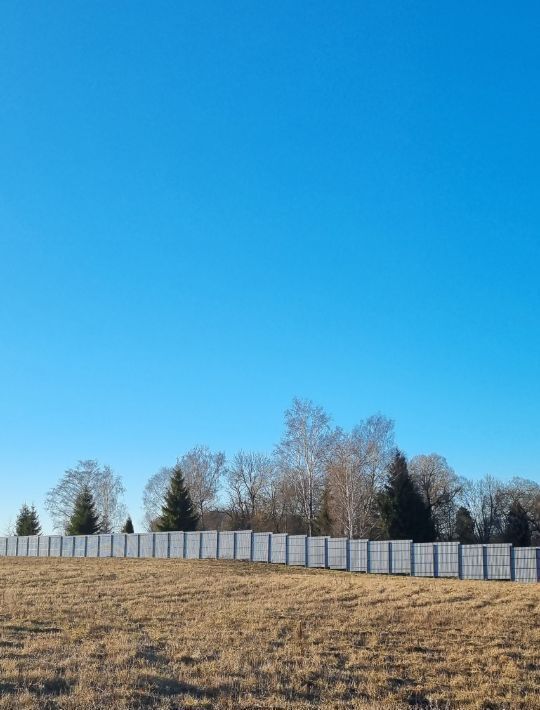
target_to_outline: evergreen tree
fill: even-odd
[[[37,535],[41,535],[41,528],[37,512],[34,506],[30,507],[25,504],[23,504],[16,520],[15,533],[18,536]]]
[[[199,516],[195,510],[193,504],[189,491],[185,483],[181,467],[178,463],[173,469],[173,471],[157,526],[160,531],[192,531],[196,530],[199,520]]]
[[[134,533],[134,529],[131,517],[129,515],[123,527],[121,532],[124,533],[130,533],[128,534]]]
[[[388,480],[380,500],[380,506],[382,518],[385,525],[387,534],[390,539],[412,539],[417,542],[426,542],[435,540],[435,530],[430,510],[426,505],[409,474],[405,457],[400,451],[396,451],[388,470]]]
[[[512,504],[508,513],[504,533],[504,541],[520,547],[527,547],[531,545],[531,530],[528,515],[520,502],[516,500]]]
[[[75,499],[74,508],[66,530],[66,535],[90,535],[98,533],[100,530],[99,519],[92,494],[88,486],[84,486]]]
[[[456,512],[455,525],[455,539],[463,544],[473,544],[477,542],[477,537],[475,533],[475,528],[474,521],[469,510],[465,507],[461,505]]]

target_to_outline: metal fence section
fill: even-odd
[[[253,561],[260,562],[270,562],[269,558],[271,541],[271,533],[253,533]]]
[[[373,573],[386,574],[390,573],[390,541],[368,541],[368,572]]]
[[[400,574],[411,575],[411,552],[412,540],[399,540],[397,541],[390,541],[390,570],[392,574]]]
[[[327,541],[328,566],[330,569],[345,570],[348,568],[348,538],[329,538]]]
[[[288,535],[288,555],[287,564],[295,566],[306,566],[306,543],[307,535]]]
[[[420,576],[431,577],[435,576],[435,548],[434,543],[413,543],[412,548],[412,574],[415,576]]]
[[[426,577],[457,577],[474,580],[515,580],[521,582],[540,582],[540,547],[515,547],[504,543],[465,545],[456,542],[414,543],[409,540],[374,541],[339,538],[244,531],[196,531],[188,532],[83,535],[79,536],[12,536],[0,538],[0,557],[99,557],[219,559],[231,559],[383,574],[409,574]]]
[[[235,533],[236,541],[236,546],[235,559],[248,561],[251,560],[252,554],[252,531],[240,531]]]
[[[235,533],[227,531],[219,533],[218,548],[218,555],[219,559],[234,559],[235,551]]]
[[[327,546],[327,537],[309,537],[307,541],[308,558],[307,562],[309,567],[314,568],[324,568],[328,566],[328,561],[327,557],[328,553]]]
[[[217,555],[217,531],[202,531],[201,534],[201,558],[208,559],[216,559]]]
[[[514,580],[521,582],[540,582],[540,547],[530,547],[526,548],[520,547],[513,548],[513,554]]]
[[[99,557],[112,557],[112,552],[113,540],[111,534],[100,534],[99,537]]]
[[[184,532],[169,532],[169,558],[183,558],[184,554]]]
[[[276,534],[272,534],[271,545],[271,563],[285,564],[287,560],[287,533],[278,533]]]
[[[201,532],[190,531],[185,533],[185,557],[188,559],[197,559],[200,557],[201,545]]]
[[[439,542],[435,544],[434,551],[436,562],[436,576],[441,577],[459,577],[459,543],[455,542]]]
[[[99,537],[95,535],[91,535],[87,537],[86,556],[89,557],[97,557],[99,550]],[[51,546],[53,541],[51,537]]]
[[[511,558],[512,544],[488,544],[484,546],[484,561],[486,578],[492,580],[508,580],[512,579],[512,569]]]

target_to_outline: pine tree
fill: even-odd
[[[455,539],[463,544],[473,544],[477,542],[477,537],[475,533],[475,528],[474,521],[469,510],[465,507],[461,505],[456,512],[455,525]]]
[[[16,536],[39,535],[41,534],[41,528],[37,512],[34,506],[29,507],[25,504],[23,504],[16,520]]]
[[[129,515],[123,527],[121,532],[130,534],[134,533],[134,528],[131,517]]]
[[[194,508],[190,494],[185,483],[181,467],[177,464],[173,469],[169,486],[158,523],[158,529],[161,531],[192,531],[196,529],[200,518]]]
[[[520,547],[527,547],[531,545],[531,532],[529,519],[527,514],[520,502],[516,500],[512,504],[508,513],[504,533],[504,541]]]
[[[90,535],[98,533],[100,530],[99,519],[92,494],[88,486],[84,486],[76,497],[72,514],[66,530],[66,535]]]
[[[392,539],[412,539],[417,542],[426,542],[435,540],[435,530],[430,510],[426,505],[409,474],[405,457],[400,451],[396,451],[388,471],[388,481],[380,500],[381,513],[387,534]]]

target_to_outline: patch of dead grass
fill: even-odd
[[[218,561],[20,559],[0,558],[0,708],[306,708],[318,705],[330,708],[469,708],[491,710],[540,708],[540,587],[533,585],[357,575],[338,572]]]

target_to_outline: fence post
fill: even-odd
[[[84,546],[84,556],[86,559],[87,555],[88,537],[89,536],[85,535]],[[49,539],[49,544],[50,542],[50,537]]]
[[[305,566],[309,568],[309,542],[310,536],[306,536],[305,541]]]
[[[98,533],[97,535],[97,548],[96,555],[98,559],[100,557],[101,537]],[[60,544],[60,552],[62,548],[62,544]],[[61,541],[62,543],[62,539],[61,537]]]
[[[350,572],[351,570],[351,539],[348,537],[346,540],[346,570]]]
[[[220,531],[218,530],[216,534],[216,559],[220,559]]]
[[[483,572],[482,577],[484,580],[488,579],[488,555],[487,546],[483,544],[482,549],[482,562]]]
[[[393,574],[393,544],[390,540],[387,544],[388,544],[388,572],[389,574]]]
[[[272,533],[268,533],[268,546],[267,563],[271,563],[272,559]]]
[[[202,550],[203,534],[201,530],[199,533],[199,551],[198,558],[201,559],[202,559]]]
[[[237,533],[235,530],[233,533],[233,559],[236,560],[237,560]]]
[[[463,579],[463,572],[462,545],[460,542],[458,545],[458,577],[459,579]]]
[[[510,549],[510,573],[511,581],[515,581],[515,555],[514,546],[512,545]]]
[[[433,543],[433,577],[436,578],[439,576],[439,560],[438,547],[437,543]]]
[[[124,535],[124,558],[128,557],[127,556],[127,551],[128,537],[127,533],[125,534]]]
[[[254,558],[254,533],[252,529],[250,539],[250,562],[253,562]]]
[[[290,535],[286,534],[285,541],[285,564],[288,565],[289,563],[289,536]]]

